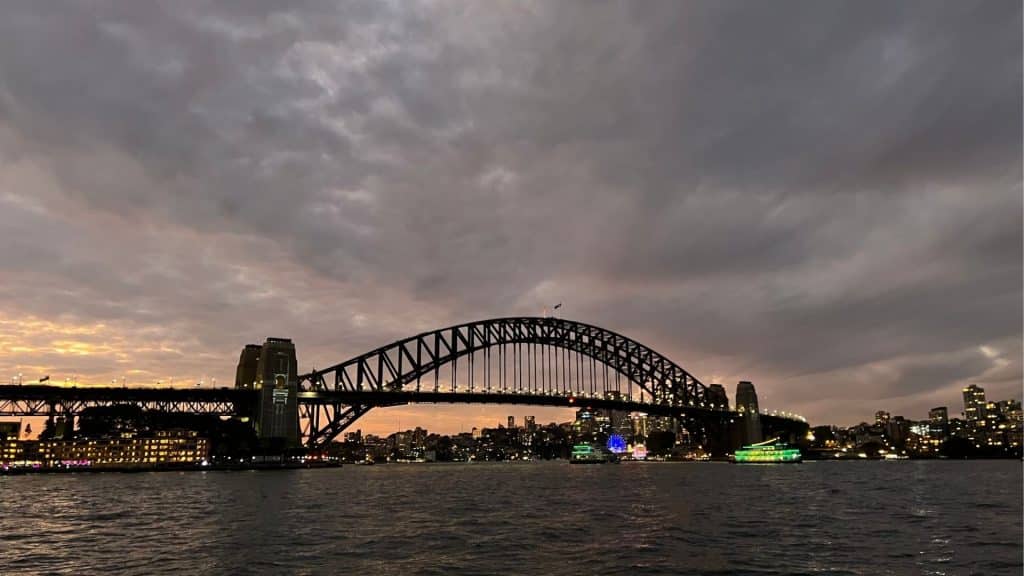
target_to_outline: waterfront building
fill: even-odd
[[[507,428],[511,429],[515,429],[515,417],[511,415],[507,417]]]
[[[29,465],[37,464],[45,467],[78,466],[97,468],[143,468],[176,465],[202,464],[209,456],[209,444],[207,439],[199,436],[195,431],[181,430],[157,431],[153,435],[142,436],[126,435],[119,437],[103,439],[45,440],[8,440],[0,443],[0,463],[6,466]]]
[[[0,467],[10,465],[23,458],[23,442],[16,437],[0,437]]]
[[[909,433],[903,445],[906,450],[914,454],[925,455],[932,455],[936,453],[940,445],[942,440],[932,434],[933,427],[930,420],[915,422],[909,422]]]

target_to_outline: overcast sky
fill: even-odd
[[[991,399],[1020,398],[1022,377],[1022,11],[1020,1],[954,2],[329,2],[6,2],[0,31],[0,375],[100,383],[125,376],[130,384],[207,381],[230,386],[241,346],[276,335],[295,339],[302,370],[330,364],[419,331],[492,316],[534,314],[562,300],[564,316],[622,332],[666,354],[706,383],[755,382],[764,407],[796,411],[818,423],[854,424],[883,408],[918,420],[937,404],[961,412],[960,388],[971,382],[985,387]],[[496,422],[507,413],[565,420],[563,412],[528,407],[427,407],[380,410],[359,422],[364,431],[421,425],[444,433]]]

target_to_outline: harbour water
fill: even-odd
[[[267,472],[114,473],[0,477],[0,574],[426,574],[889,574],[982,575],[1021,574],[1022,561],[1022,469],[1020,461],[903,461],[899,462],[810,462],[796,466],[741,466],[713,463],[629,463],[599,466],[571,466],[564,462],[383,465]]]

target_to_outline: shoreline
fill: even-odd
[[[344,466],[359,466],[358,463],[338,463],[271,463],[251,464],[195,465],[148,467],[98,467],[34,468],[11,468],[0,471],[0,477],[29,475],[117,473],[122,474],[157,472],[259,471],[266,471],[340,468]],[[926,458],[893,460],[844,458],[842,459],[811,459],[804,462],[914,462],[927,461],[932,462],[1007,461],[1021,461],[1016,458],[976,458],[960,459]],[[463,464],[494,464],[509,463],[520,464],[524,461],[510,461],[405,462],[377,463],[383,465],[424,464],[432,465]],[[700,461],[688,460],[634,461],[622,461],[628,464],[720,464],[729,462],[721,460]],[[567,460],[553,459],[540,462],[570,462]]]
[[[195,472],[218,471],[263,471],[309,469],[340,468],[342,463],[269,463],[247,464],[197,464],[145,467],[136,466],[116,467],[107,466],[99,467],[82,466],[78,467],[45,467],[31,468],[27,467],[0,469],[0,476],[12,476],[48,474],[69,474],[82,473],[86,474],[107,473],[118,473],[122,474],[156,472]]]

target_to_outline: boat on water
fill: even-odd
[[[744,446],[736,451],[731,460],[734,463],[802,463],[802,455],[799,449],[780,442],[777,437],[760,443]]]
[[[593,464],[616,463],[619,461],[618,456],[609,450],[597,445],[585,443],[585,444],[575,444],[571,454],[570,463],[575,464]]]

